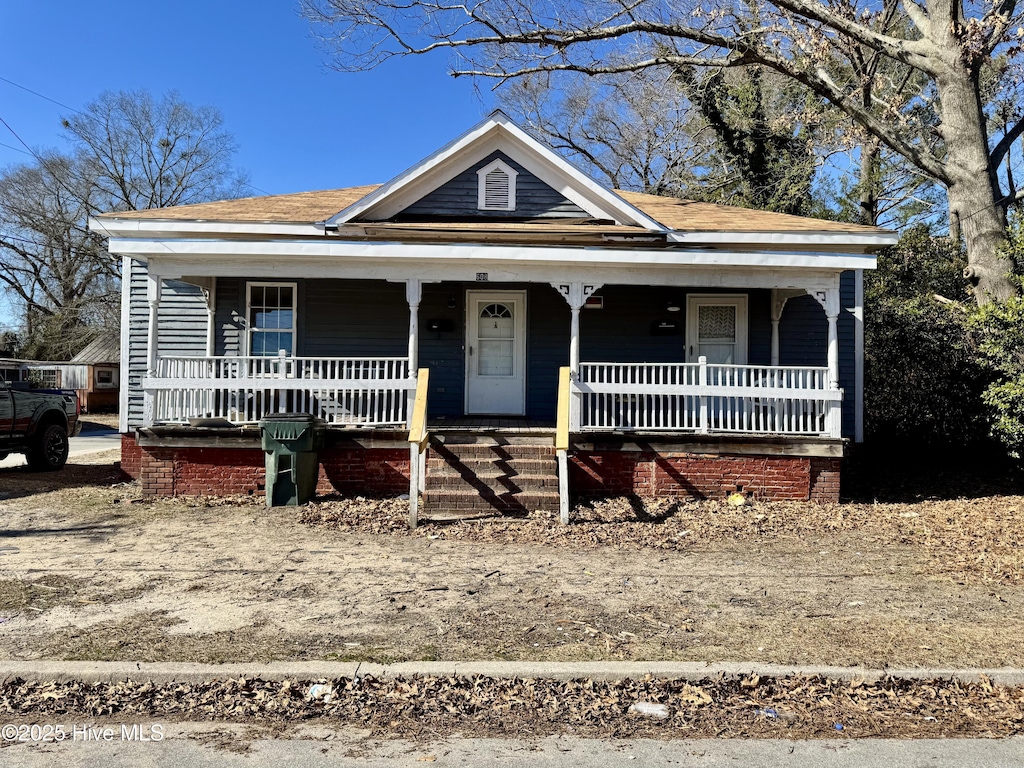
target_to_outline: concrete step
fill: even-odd
[[[524,514],[537,510],[556,512],[559,508],[559,495],[557,490],[546,492],[497,493],[474,490],[436,490],[428,488],[424,491],[422,508],[425,516],[440,514],[456,514],[466,512],[485,512],[492,511],[503,514]]]

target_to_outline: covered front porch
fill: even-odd
[[[392,492],[401,475],[407,478],[413,525],[421,514],[420,502],[476,514],[481,506],[496,512],[522,512],[529,505],[559,508],[567,519],[570,493],[677,492],[711,496],[741,487],[805,499],[811,492],[810,461],[842,457],[844,392],[840,384],[840,277],[802,289],[743,284],[738,286],[603,284],[574,282],[478,284],[462,281],[242,278],[236,276],[149,278],[145,372],[141,379],[142,405],[136,440],[142,449],[209,450],[230,448],[251,451],[247,489],[257,482],[259,420],[271,414],[303,411],[324,419],[333,435],[324,465],[334,488],[354,488],[344,477],[392,478],[378,487],[367,480],[367,491]],[[177,354],[166,327],[180,320],[184,294],[203,311],[205,354]],[[473,375],[495,373],[512,407],[472,400]],[[772,490],[759,458],[799,468],[806,478]],[[725,307],[726,331],[694,332],[704,307],[714,308],[711,319],[721,324]],[[705,473],[702,481],[654,480],[668,466],[677,477]],[[703,466],[709,456],[722,456],[711,471]],[[709,362],[708,355],[736,359],[743,362]],[[380,354],[323,354],[360,349]]]
[[[832,274],[831,285],[812,284],[806,288],[733,286],[608,284],[569,282],[477,284],[453,281],[321,280],[242,279],[234,276],[191,278],[170,282],[150,275],[146,324],[146,369],[141,378],[140,427],[168,424],[255,424],[267,414],[298,411],[315,414],[336,429],[409,429],[413,396],[422,372],[429,372],[430,384],[424,394],[430,422],[484,424],[492,417],[528,418],[534,425],[555,428],[559,367],[569,367],[572,433],[617,432],[817,436],[838,439],[844,435],[839,343],[840,278]],[[180,322],[181,294],[189,292],[205,314],[205,348],[197,351],[193,332],[190,354],[174,354],[182,345],[161,327]],[[728,328],[711,339],[701,325],[720,323],[725,316]],[[852,363],[845,371],[846,387],[856,378]],[[706,323],[699,311],[715,311]]]

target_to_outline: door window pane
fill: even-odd
[[[514,318],[511,308],[503,304],[488,304],[482,308],[478,320],[478,348],[477,371],[479,376],[514,376]]]
[[[714,364],[733,364],[735,360],[736,332],[736,307],[732,305],[699,305],[698,310],[698,355],[706,357],[708,362]]]

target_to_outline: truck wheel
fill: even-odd
[[[65,464],[68,456],[69,444],[67,431],[61,424],[50,424],[41,430],[30,449],[26,453],[26,457],[29,468],[34,471],[53,471],[61,469]]]

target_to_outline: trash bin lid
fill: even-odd
[[[266,416],[260,420],[259,425],[262,432],[274,439],[281,441],[296,441],[308,430],[322,430],[325,425],[323,420],[307,413],[281,413]]]
[[[300,421],[304,423],[314,423],[321,420],[319,418],[309,413],[291,412],[293,413],[286,413],[268,414],[261,419],[259,423],[277,421],[286,421],[293,422]]]

